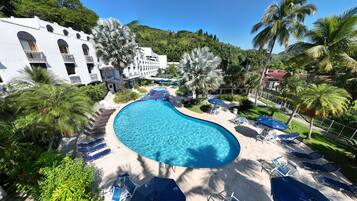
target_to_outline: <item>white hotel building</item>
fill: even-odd
[[[124,70],[124,77],[128,84],[135,81],[139,79],[143,79],[152,77],[157,75],[159,69],[165,69],[167,66],[167,55],[158,55],[153,52],[152,48],[146,47],[141,47],[138,52],[134,59],[133,63],[129,64]],[[103,80],[107,82],[108,89],[113,92],[117,91],[119,88],[119,77],[120,79],[119,72],[112,66],[107,65],[103,65],[100,67]]]
[[[52,23],[41,20],[37,17],[32,18],[0,18],[0,84],[4,84],[8,83],[13,79],[21,76],[21,71],[26,66],[34,67],[39,66],[47,69],[59,78],[65,82],[78,85],[101,81],[100,72],[98,68],[98,64],[94,48],[90,41],[90,35],[76,31],[71,28],[61,26],[56,23]]]

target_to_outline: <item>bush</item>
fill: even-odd
[[[58,165],[41,169],[40,172],[44,177],[40,183],[40,200],[91,200],[96,196],[91,192],[95,179],[96,172],[94,167],[86,165],[83,161],[78,159],[74,160],[66,156]]]
[[[186,96],[188,93],[188,91],[185,87],[181,86],[181,88],[180,86],[176,92],[176,95],[179,96]]]
[[[204,104],[206,105],[203,105],[200,107],[201,111],[208,113],[211,111],[212,107],[212,106],[208,104]]]
[[[122,92],[118,92],[116,93],[114,98],[114,102],[119,103],[124,103],[128,102],[132,100],[134,100],[140,97],[139,94],[131,90],[127,89]]]
[[[239,105],[239,110],[241,111],[245,111],[249,110],[253,108],[253,103],[247,98],[242,98]]]
[[[143,93],[141,94],[146,93],[147,93],[147,90],[143,87],[141,87],[137,84],[135,84],[134,87],[138,92],[139,90],[139,93]]]
[[[104,99],[107,94],[108,91],[106,87],[105,83],[99,83],[101,84],[89,85],[88,85],[80,87],[80,90],[88,96],[93,102],[98,102]]]
[[[219,95],[218,98],[219,99],[229,101],[233,101],[234,100],[234,96],[230,94],[221,94],[223,95]]]

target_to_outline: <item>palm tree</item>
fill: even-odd
[[[182,58],[178,67],[182,74],[182,83],[190,92],[191,90],[194,100],[199,94],[206,98],[209,90],[217,90],[223,81],[223,77],[221,72],[218,68],[221,62],[220,58],[211,53],[208,47],[203,48],[198,48],[194,49],[191,53],[185,53]]]
[[[305,80],[301,79],[298,75],[294,75],[288,77],[283,80],[280,87],[282,92],[283,96],[290,100],[290,101],[295,107],[290,116],[287,122],[288,125],[290,125],[300,106],[300,99],[299,101],[300,95],[301,93],[306,85],[306,84]]]
[[[47,84],[51,85],[60,84],[62,80],[59,80],[50,72],[46,69],[41,67],[29,67],[27,66],[21,71],[20,72],[22,75],[13,79],[9,84],[10,89],[12,89],[16,91],[19,91],[43,84]]]
[[[253,38],[253,44],[255,48],[263,49],[267,48],[268,56],[264,63],[260,78],[259,84],[256,91],[255,98],[255,103],[257,106],[257,99],[258,95],[267,67],[271,60],[273,50],[277,41],[281,45],[287,48],[291,35],[298,39],[302,38],[306,30],[304,23],[305,16],[313,14],[316,10],[315,6],[311,4],[306,4],[306,0],[281,0],[281,3],[274,3],[269,6],[260,22],[254,25],[252,29],[252,33],[256,33],[258,30],[262,30]]]
[[[90,98],[80,91],[77,87],[65,84],[66,85],[56,86],[44,84],[33,90],[28,90],[21,93],[16,97],[16,101],[20,117],[16,120],[15,124],[18,127],[22,127],[30,131],[36,137],[49,142],[49,149],[51,149],[55,137],[60,136],[70,136],[74,133],[80,131],[81,127],[87,124],[88,119],[85,114],[92,112],[92,104]]]
[[[309,129],[308,138],[311,139],[311,135],[313,126],[313,122],[314,118],[318,117],[325,118],[331,115],[337,115],[347,110],[349,104],[349,100],[350,96],[346,90],[333,86],[326,84],[322,84],[318,85],[312,84],[307,88],[305,89],[301,95],[301,102],[300,107],[310,118],[310,125]]]
[[[357,45],[356,39],[357,35],[356,29],[357,23],[357,7],[352,9],[339,16],[326,17],[319,20],[314,23],[314,28],[306,34],[307,42],[299,42],[289,47],[289,52],[295,55],[295,59],[306,64],[316,65],[320,70],[329,71],[333,68],[343,66],[348,67],[357,72],[357,62],[355,58],[353,58],[353,51]]]
[[[129,64],[133,61],[136,54],[138,50],[138,46],[135,40],[135,34],[130,31],[129,27],[121,24],[118,20],[110,18],[111,19],[103,20],[99,21],[99,23],[92,31],[94,44],[96,51],[98,57],[105,63],[111,65],[115,68],[119,70],[120,76],[120,90],[124,90],[124,81],[123,72],[125,68]]]

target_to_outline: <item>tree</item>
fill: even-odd
[[[73,160],[67,156],[61,161],[59,165],[43,168],[39,171],[44,177],[40,182],[40,200],[51,200],[55,201],[66,200],[92,200],[97,196],[93,191],[93,186],[95,182],[96,171],[94,167],[86,165],[83,161],[79,159]]]
[[[118,20],[110,18],[106,20],[101,20],[98,25],[92,30],[94,45],[96,49],[97,55],[101,60],[107,64],[111,65],[118,69],[120,74],[120,90],[123,91],[124,89],[124,79],[123,72],[125,67],[133,61],[136,54],[139,49],[137,44],[135,41],[135,34],[130,31],[129,27],[121,24]]]
[[[269,6],[260,22],[254,25],[252,29],[252,33],[256,33],[257,31],[262,30],[253,38],[253,44],[255,48],[263,49],[267,47],[268,54],[268,58],[265,60],[261,74],[259,84],[256,91],[255,100],[255,105],[257,105],[257,100],[259,89],[262,84],[263,79],[271,59],[273,50],[276,42],[277,42],[286,48],[292,35],[299,40],[303,36],[306,29],[303,23],[306,15],[310,15],[314,13],[316,9],[314,5],[310,4],[306,4],[306,0],[281,0],[279,4],[278,3],[274,3]]]
[[[36,87],[31,90],[24,91],[17,96],[15,101],[17,105],[19,113],[19,116],[15,123],[16,127],[19,129],[24,129],[33,135],[33,137],[42,141],[49,142],[48,148],[51,149],[55,137],[60,136],[70,136],[79,131],[88,121],[86,114],[92,112],[92,104],[90,98],[80,91],[76,86],[66,85],[57,86],[45,84],[42,84],[38,87]]]
[[[321,71],[329,71],[337,67],[344,66],[348,67],[354,71],[357,71],[357,62],[355,58],[353,58],[353,50],[356,49],[357,44],[356,40],[357,34],[356,30],[357,22],[357,7],[352,9],[339,16],[326,17],[319,20],[314,23],[314,28],[306,34],[307,42],[299,42],[289,47],[288,51],[295,56],[295,59],[306,65],[316,65]]]
[[[300,107],[303,112],[307,114],[310,118],[310,124],[308,136],[308,139],[311,139],[312,130],[313,126],[313,122],[314,118],[318,117],[325,118],[331,115],[337,115],[342,113],[347,110],[349,104],[349,100],[350,96],[346,90],[333,86],[326,84],[322,84],[318,85],[312,84],[302,92],[300,102],[301,102]]]
[[[299,109],[300,105],[300,96],[301,92],[303,92],[305,85],[306,87],[306,82],[297,75],[293,75],[288,77],[283,80],[280,86],[282,94],[288,99],[290,100],[290,104],[291,102],[295,107],[290,116],[287,122],[288,125],[290,125],[294,117]]]
[[[217,68],[222,60],[219,57],[210,52],[208,46],[203,48],[198,48],[194,49],[191,53],[185,53],[182,58],[179,65],[179,70],[183,75],[181,84],[187,88],[192,94],[195,100],[200,94],[205,98],[208,94],[208,90],[214,90],[218,89],[223,80],[223,77],[220,70]]]
[[[165,73],[172,75],[173,77],[177,77],[177,72],[178,74],[177,69],[174,64],[171,64],[165,69]]]

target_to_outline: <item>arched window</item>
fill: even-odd
[[[26,32],[22,31],[21,31],[19,32],[18,32],[17,36],[19,40],[24,51],[37,52],[38,50],[36,43],[36,41],[34,37],[30,34]]]
[[[87,37],[87,41],[90,41],[90,37],[88,35]]]
[[[57,42],[61,53],[64,54],[69,54],[69,51],[67,42],[62,39],[59,39]]]
[[[65,29],[64,28],[63,33],[66,37],[67,36],[69,35],[69,32]]]
[[[78,33],[77,32],[76,36],[79,40],[81,37],[82,36]]]
[[[84,55],[89,56],[89,49],[88,45],[84,44],[83,43],[82,48]]]
[[[52,32],[54,31],[53,27],[50,25],[46,25],[46,27],[47,31]]]

